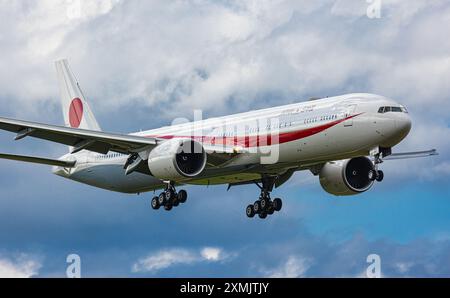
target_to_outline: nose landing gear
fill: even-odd
[[[276,211],[280,211],[282,207],[282,200],[279,198],[272,200],[270,196],[270,193],[273,189],[274,184],[275,180],[273,177],[263,177],[262,182],[262,186],[256,183],[257,186],[261,189],[261,193],[259,199],[252,204],[248,205],[246,209],[246,214],[249,218],[253,218],[257,213],[260,219],[265,219],[268,215],[272,215]]]
[[[185,203],[187,199],[187,192],[184,190],[180,190],[178,193],[172,183],[168,183],[166,189],[157,196],[153,197],[151,201],[151,205],[152,209],[157,210],[161,207],[164,207],[165,210],[168,211],[172,210],[174,206],[175,207],[179,206],[180,203]]]
[[[379,153],[374,156],[374,167],[373,169],[369,171],[368,176],[369,180],[374,181],[380,182],[383,181],[384,177],[384,172],[380,170],[378,170],[378,165],[382,163],[383,161],[380,153]]]
[[[380,182],[383,181],[384,177],[384,172],[380,170],[379,170],[374,169],[369,171],[368,176],[369,180],[374,181]]]

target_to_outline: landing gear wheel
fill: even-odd
[[[254,206],[252,205],[248,205],[246,209],[246,213],[247,217],[252,218],[254,217],[256,213],[255,214]]]
[[[187,199],[187,192],[184,190],[180,190],[178,193],[178,201],[181,203],[185,203]]]
[[[261,203],[260,201],[255,201],[254,205],[253,206],[254,212],[258,214],[261,213],[262,210]]]
[[[168,201],[172,201],[175,197],[175,193],[173,189],[169,188],[165,190],[166,200]]]
[[[151,202],[151,206],[154,210],[158,210],[159,209],[161,205],[159,203],[159,197],[156,196],[152,198]]]
[[[269,206],[270,204],[268,199],[265,198],[260,200],[260,205],[262,210],[266,210]]]
[[[172,181],[167,181],[166,187],[159,195],[152,198],[151,203],[151,207],[154,209],[158,209],[163,206],[165,210],[169,211],[178,206],[182,203],[186,202],[187,197],[187,193],[184,189],[177,192]]]
[[[377,176],[377,171],[375,170],[370,170],[368,173],[368,179],[372,181],[375,181]]]
[[[164,206],[166,202],[166,197],[165,192],[162,192],[158,197],[158,202],[160,206]]]
[[[261,191],[258,200],[252,205],[247,206],[246,213],[248,217],[253,217],[257,214],[262,219],[266,218],[267,216],[275,213],[275,211],[280,211],[282,206],[282,201],[278,198],[273,201],[272,200],[270,195],[275,185],[275,183],[279,176],[275,176],[272,174],[261,174],[261,182],[255,182]]]
[[[273,209],[278,212],[279,211],[282,209],[282,200],[279,198],[277,198],[273,200]]]
[[[383,181],[384,177],[384,172],[380,170],[378,172],[377,170],[376,181],[379,182]]]

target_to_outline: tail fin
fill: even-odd
[[[55,62],[60,88],[62,105],[65,124],[65,126],[69,127],[93,130],[99,131],[101,130],[85,98],[75,77],[70,70],[67,60],[63,59]]]

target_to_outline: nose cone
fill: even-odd
[[[405,133],[406,135],[410,132],[412,124],[409,115],[405,114],[403,114],[397,119],[396,120],[396,127],[400,134],[401,133]]]
[[[409,133],[412,125],[411,120],[408,114],[401,114],[401,116],[396,119],[396,129],[398,137],[401,139],[405,138]]]

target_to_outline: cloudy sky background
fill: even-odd
[[[193,118],[193,109],[202,109],[207,117],[296,102],[315,96],[328,96],[354,92],[372,92],[390,97],[406,105],[413,119],[413,129],[408,139],[394,150],[401,151],[438,148],[440,155],[432,159],[393,161],[382,165],[387,179],[367,193],[352,198],[335,198],[323,192],[316,178],[307,173],[299,173],[273,195],[284,198],[284,210],[266,220],[247,220],[243,208],[258,196],[258,188],[250,186],[226,191],[226,186],[205,188],[189,186],[189,203],[169,212],[149,210],[150,194],[135,196],[112,193],[67,181],[51,175],[49,168],[5,161],[0,161],[0,276],[65,276],[67,254],[78,253],[82,260],[82,276],[181,276],[185,277],[326,276],[365,276],[367,254],[375,253],[381,256],[383,276],[450,276],[450,144],[450,38],[450,4],[445,0],[418,1],[381,0],[381,18],[369,19],[366,14],[369,5],[365,0],[285,1],[122,1],[118,0],[80,1],[12,1],[0,0],[0,116],[63,124],[53,60],[68,58],[104,131],[125,133],[169,124],[177,117]],[[56,157],[66,152],[66,147],[31,139],[13,143],[11,134],[4,132],[0,134],[0,151]]]

